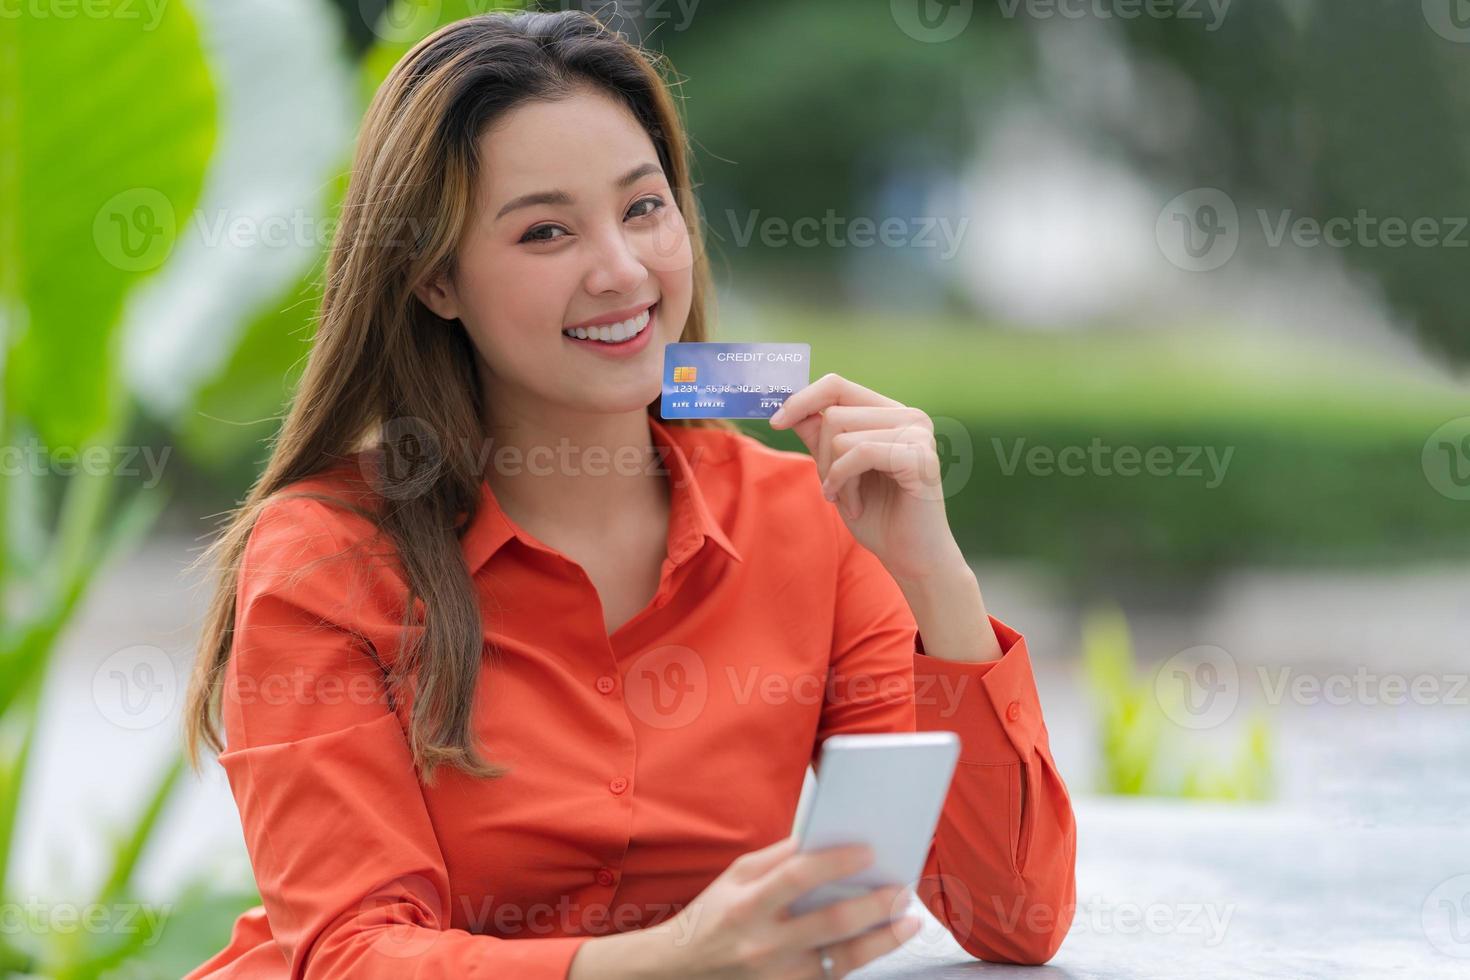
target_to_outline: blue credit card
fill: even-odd
[[[789,396],[810,383],[810,345],[805,343],[749,343],[683,342],[666,345],[660,414],[663,419],[705,418],[770,418]]]

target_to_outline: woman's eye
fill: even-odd
[[[637,209],[641,204],[650,204],[653,206],[639,214],[631,216],[635,217],[643,217],[655,213],[666,205],[664,203],[662,199],[656,196],[650,196],[639,200],[633,205],[633,209]]]
[[[539,225],[527,231],[520,240],[521,243],[532,242],[547,242],[556,240],[556,238],[540,235],[539,233],[543,232],[566,231],[558,226],[552,225]]]

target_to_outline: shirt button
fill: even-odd
[[[614,884],[615,880],[615,875],[609,868],[600,868],[596,874],[596,879],[599,884],[603,886],[610,886]]]
[[[624,777],[619,776],[610,781],[609,787],[614,794],[620,794],[624,792],[628,785],[628,780]]]
[[[1007,718],[1012,721],[1016,721],[1020,715],[1020,706],[1018,701],[1013,701],[1007,706],[1006,713]]]
[[[603,675],[598,678],[596,682],[597,690],[602,693],[607,694],[613,691],[616,685],[615,679],[609,675]]]

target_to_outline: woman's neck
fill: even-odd
[[[518,416],[502,410],[485,428],[483,474],[502,509],[521,526],[541,525],[592,532],[626,522],[629,517],[667,512],[669,487],[652,437],[646,409],[635,413],[559,415],[543,412]]]

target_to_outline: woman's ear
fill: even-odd
[[[426,307],[442,319],[449,320],[459,319],[460,309],[455,286],[447,275],[441,273],[436,275],[428,282],[414,289],[415,294]]]

